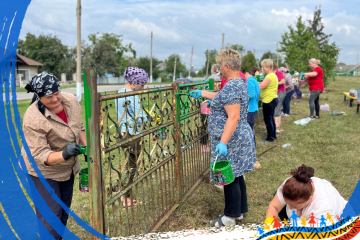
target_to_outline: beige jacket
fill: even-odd
[[[58,181],[64,181],[69,180],[72,172],[76,175],[80,171],[80,166],[77,157],[72,157],[67,161],[51,166],[45,165],[49,155],[53,152],[59,152],[64,150],[68,143],[79,143],[80,132],[85,130],[84,126],[81,122],[81,108],[76,97],[72,94],[66,93],[61,93],[62,97],[62,103],[67,117],[68,125],[54,113],[46,109],[45,112],[45,117],[38,109],[36,101],[27,109],[23,118],[23,130],[26,142],[36,163],[42,174],[46,178]],[[38,177],[30,163],[24,148],[22,148],[22,155],[26,164],[26,166],[30,175]]]

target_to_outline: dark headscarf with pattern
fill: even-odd
[[[39,98],[49,95],[50,95],[61,90],[59,82],[57,78],[53,75],[46,72],[42,72],[34,76],[25,87],[28,93],[33,91],[34,95],[31,104],[37,100],[38,100],[38,107],[40,112],[41,112],[44,116],[46,107],[39,100]]]

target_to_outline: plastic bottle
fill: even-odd
[[[286,148],[292,145],[289,143],[282,145],[281,148]]]

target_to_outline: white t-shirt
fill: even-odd
[[[302,212],[302,216],[306,216],[307,220],[311,215],[312,212],[316,218],[321,218],[322,214],[326,219],[327,213],[328,213],[334,217],[339,216],[342,214],[344,208],[347,203],[347,201],[341,196],[337,190],[329,181],[315,177],[312,177],[311,179],[315,187],[315,190],[312,203],[304,208],[303,208]],[[289,178],[283,182],[283,184],[277,189],[277,195],[279,199],[282,204],[286,204],[286,211],[289,218],[293,214],[292,211],[297,209],[291,210],[289,205],[284,201],[282,190],[284,185]]]

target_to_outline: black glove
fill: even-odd
[[[70,159],[72,156],[76,156],[80,154],[81,154],[81,149],[79,144],[75,143],[70,143],[72,144],[67,145],[65,149],[62,153],[63,158],[66,160]]]

